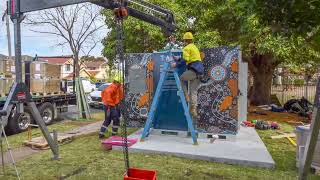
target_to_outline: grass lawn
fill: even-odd
[[[49,126],[48,127],[49,131],[52,132],[53,130],[57,130],[59,132],[65,132],[69,130],[71,130],[80,126],[81,126],[101,120],[104,118],[104,114],[102,113],[94,113],[96,114],[92,114],[92,119],[90,120],[83,121],[79,120],[71,121],[66,121],[56,122],[56,123]],[[27,140],[27,132],[23,132],[15,135],[9,136],[8,135],[8,140],[10,144],[11,148],[16,148],[22,146],[23,146],[23,141]],[[35,137],[42,136],[41,130],[38,128],[33,128],[32,131],[32,137]]]
[[[225,179],[261,179],[284,180],[297,179],[298,174],[295,165],[295,147],[289,143],[288,139],[281,139],[271,140],[269,136],[279,134],[274,131],[258,131],[259,135],[265,143],[268,149],[276,163],[276,168],[272,170],[268,169],[223,164],[197,160],[192,160],[171,156],[143,154],[141,153],[130,153],[130,162],[132,167],[136,167],[150,169],[156,169],[158,173],[157,179],[162,180],[166,180],[175,179],[179,180],[192,179],[200,180]],[[49,150],[33,155],[18,163],[17,165],[23,179],[28,179],[32,180],[41,179],[68,179],[72,180],[91,179],[97,180],[101,179],[120,180],[125,172],[122,152],[114,151],[106,151],[102,150],[100,142],[95,134],[77,139],[71,143],[60,147],[61,161],[53,161],[49,159],[53,156]],[[15,179],[12,166],[5,167],[10,174],[5,177],[0,177],[0,179]],[[281,123],[282,131],[292,132],[293,127],[285,123]],[[320,176],[313,176],[309,179],[320,179]]]

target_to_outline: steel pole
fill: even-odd
[[[15,9],[14,14],[12,17],[12,20],[14,24],[14,36],[15,54],[15,68],[16,82],[17,84],[22,83],[22,71],[21,52],[21,25],[22,13],[20,13],[20,0],[16,0],[15,6],[14,9]],[[16,107],[17,107],[17,112],[19,113],[23,113],[23,105],[22,103],[18,103]]]
[[[7,34],[8,48],[8,54],[10,60],[12,57],[11,42],[11,36],[10,29],[9,20],[9,16],[8,14],[4,15],[6,16],[6,22]]]

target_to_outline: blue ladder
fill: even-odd
[[[177,72],[173,70],[170,70],[170,64],[169,62],[165,62],[163,67],[161,71],[160,77],[155,94],[153,99],[148,117],[141,137],[140,141],[144,141],[145,137],[149,135],[149,132],[151,127],[153,123],[154,118],[162,92],[170,90],[170,91],[175,90],[177,90],[177,93],[181,100],[183,107],[188,126],[188,128],[191,133],[194,145],[198,145],[196,132],[193,123],[190,113],[183,90],[181,84],[179,77]]]

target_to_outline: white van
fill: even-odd
[[[86,93],[91,93],[91,92],[96,90],[96,88],[95,84],[93,84],[90,80],[83,78],[82,81],[83,86],[85,94]],[[68,81],[67,84],[67,92],[69,93],[73,93],[73,81]]]

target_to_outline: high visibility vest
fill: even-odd
[[[199,49],[192,43],[189,44],[183,48],[183,59],[186,61],[187,65],[193,62],[197,61],[201,61],[201,58]]]
[[[102,100],[105,105],[114,106],[118,105],[121,101],[123,98],[123,90],[122,86],[117,86],[117,85],[113,83],[109,86],[103,91],[101,93]]]

